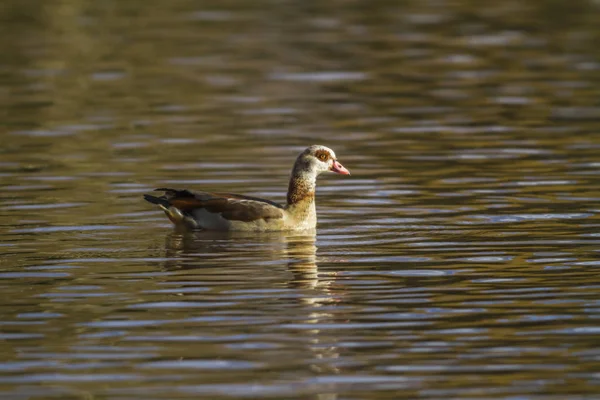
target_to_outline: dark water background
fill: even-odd
[[[5,0],[0,8],[0,355],[0,390],[6,399],[171,399],[180,398],[369,399],[591,399],[600,397],[600,2],[591,0],[423,1],[227,1]],[[174,233],[164,215],[140,199],[142,194],[160,185],[237,192],[283,201],[291,163],[299,151],[315,142],[333,147],[352,177],[323,176],[318,191],[319,226],[316,232],[232,235]]]

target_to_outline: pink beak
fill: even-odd
[[[336,173],[346,175],[350,175],[350,172],[340,163],[336,160],[334,160],[331,169],[331,171]]]

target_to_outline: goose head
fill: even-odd
[[[312,145],[299,155],[295,165],[296,168],[303,172],[313,174],[316,176],[324,172],[332,172],[344,175],[350,175],[350,172],[338,161],[334,151],[326,146],[318,145]]]

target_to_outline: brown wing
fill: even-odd
[[[283,207],[273,202],[258,198],[247,196],[224,193],[194,192],[187,190],[177,190],[166,188],[155,189],[166,193],[162,197],[171,205],[179,209],[184,212],[191,212],[197,209],[206,209],[208,212],[221,214],[225,219],[247,222],[253,221],[261,219],[267,220],[272,219],[278,219],[283,217]]]

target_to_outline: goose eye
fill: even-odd
[[[322,161],[326,161],[328,160],[328,156],[325,154],[320,154],[319,156],[318,154],[318,159]]]

